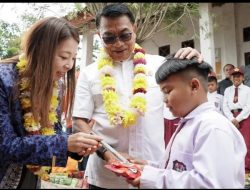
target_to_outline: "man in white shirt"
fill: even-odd
[[[92,130],[99,135],[109,144],[118,151],[133,157],[146,158],[150,160],[156,161],[163,155],[165,147],[163,133],[164,129],[163,116],[163,98],[154,76],[157,69],[162,63],[163,57],[156,55],[151,55],[145,54],[144,50],[136,43],[136,27],[134,18],[131,12],[125,4],[108,4],[96,18],[96,25],[104,48],[100,54],[97,62],[88,66],[80,71],[79,78],[77,82],[74,107],[73,113],[74,119],[73,129],[87,132],[91,131],[86,121],[93,119],[96,121]],[[104,168],[104,164],[114,158],[112,153],[101,148],[97,153],[90,156],[87,164],[86,173],[91,188],[128,188],[129,186],[123,178],[117,176],[110,171]],[[197,55],[201,61],[202,57],[197,50],[190,48],[183,48],[178,51],[176,56],[181,58],[185,57],[190,58]]]
[[[158,70],[156,74],[156,80],[165,96],[164,100],[167,106],[174,116],[181,118],[179,125],[167,146],[164,157],[159,164],[149,162],[145,166],[146,161],[131,161],[131,162],[144,164],[139,166],[142,171],[141,176],[133,180],[126,180],[130,183],[141,188],[154,189],[178,188],[181,189],[197,189],[206,188],[210,189],[217,188],[244,188],[245,177],[244,164],[244,160],[246,153],[246,146],[243,138],[240,133],[228,119],[216,111],[214,105],[207,100],[207,79],[208,73],[211,69],[210,65],[206,63],[198,64],[196,59],[190,60],[182,60],[167,56],[166,60]]]
[[[233,70],[234,69],[234,65],[231,64],[227,64],[223,67],[223,71],[225,75],[225,79],[224,79],[218,83],[218,94],[220,94],[224,96],[224,92],[226,88],[232,85],[232,82],[230,78],[231,73]]]
[[[226,88],[225,93],[223,104],[223,110],[225,115],[239,130],[243,136],[245,140],[248,149],[247,154],[245,160],[245,169],[247,174],[249,174],[250,172],[250,87],[247,86],[243,84],[244,76],[244,74],[242,70],[238,68],[235,68],[232,73],[233,86]]]

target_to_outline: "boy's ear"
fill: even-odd
[[[201,85],[199,80],[197,78],[193,78],[190,83],[191,85],[191,90],[194,92],[198,92],[196,91],[200,88],[200,84]]]

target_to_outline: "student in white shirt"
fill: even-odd
[[[223,95],[217,93],[217,91],[218,85],[216,76],[210,75],[212,76],[208,76],[208,90],[207,95],[208,101],[212,102],[218,111],[219,112],[223,114]]]
[[[248,175],[250,172],[250,87],[247,86],[243,84],[244,76],[244,75],[243,71],[238,68],[235,68],[232,73],[231,75],[232,75],[233,86],[226,88],[224,96],[223,109],[225,115],[239,130],[243,136],[246,144],[247,146],[247,154],[245,160],[245,171]],[[236,90],[237,87],[238,89],[238,94],[239,95],[235,94]]]
[[[246,146],[243,137],[230,121],[221,114],[217,112],[211,102],[207,101],[207,78],[208,74],[211,69],[210,65],[206,63],[198,64],[196,60],[180,60],[169,56],[156,73],[156,80],[165,96],[165,102],[174,116],[181,117],[179,124],[166,149],[165,156],[158,164],[148,161],[131,160],[131,162],[143,164],[137,166],[142,168],[141,176],[133,180],[126,180],[130,183],[141,188],[150,188],[154,189],[171,188],[244,188],[245,173],[244,168],[244,160],[246,153]]]

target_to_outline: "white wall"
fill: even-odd
[[[80,61],[79,60],[80,68],[82,68],[92,63],[92,61],[93,53],[92,55],[93,49],[93,45],[94,33],[92,31],[88,31],[90,32],[87,32],[82,35],[81,44],[80,44],[81,46]]]
[[[178,36],[168,33],[170,32],[162,31],[160,32],[155,34],[153,38],[146,41],[141,44],[147,53],[152,54],[158,54],[159,48],[159,47],[167,45],[170,45],[170,53],[174,53],[175,52],[179,49],[181,48],[181,42],[193,39],[195,40],[194,41],[195,48],[198,50],[200,49],[199,40],[200,39],[194,39],[194,38],[194,32],[192,27],[188,27],[192,25],[190,21],[191,20],[185,19],[184,22],[186,26],[187,29],[183,35],[178,35]],[[199,33],[199,29],[197,24],[195,27],[196,32]],[[197,17],[195,20],[197,21]]]
[[[236,36],[237,40],[238,64],[239,66],[244,65],[245,65],[245,61],[244,54],[246,52],[250,52],[250,41],[246,42],[243,42],[243,28],[248,27],[250,27],[250,3],[235,3],[236,16],[235,21],[236,19]]]
[[[221,51],[221,77],[220,79],[226,78],[223,72],[223,69],[224,65],[228,64],[232,64],[236,66],[238,65],[237,56],[238,58],[237,47],[236,31],[235,27],[236,23],[235,16],[235,7],[234,3],[226,3],[221,6],[213,7],[211,14],[213,15],[214,19],[214,39],[215,49],[220,47]]]
[[[217,7],[213,7],[211,13],[214,20],[214,45],[215,49],[220,48],[221,52],[221,77],[224,78],[225,77],[222,69],[224,65],[229,63],[236,66],[240,66],[245,64],[244,55],[245,52],[250,52],[250,42],[243,42],[243,28],[250,27],[250,3],[226,3],[221,6]],[[142,43],[142,45],[145,49],[147,53],[154,54],[158,54],[158,50],[160,46],[170,45],[170,53],[176,52],[181,46],[181,42],[184,41],[193,39],[194,34],[191,22],[187,18],[185,22],[187,29],[183,35],[172,35],[165,31],[160,32],[155,34],[153,38]],[[194,39],[195,43],[195,48],[200,51],[200,42],[198,38]],[[195,25],[195,29],[199,34],[199,25],[197,21]],[[198,21],[198,18],[195,19]]]

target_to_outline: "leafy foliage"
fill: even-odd
[[[146,40],[151,38],[158,32],[163,31],[167,31],[175,35],[181,34],[185,31],[184,22],[185,22],[184,18],[189,18],[193,27],[194,31],[194,35],[198,36],[194,28],[195,22],[194,20],[199,18],[199,7],[198,3],[126,3],[130,8],[135,16],[137,27],[137,43],[140,43]],[[76,17],[81,13],[85,13],[93,15],[95,17],[96,13],[101,9],[108,3],[85,3],[85,5],[82,3],[74,3],[74,8],[70,13],[69,11],[69,7],[65,6],[67,4],[59,3],[29,3],[28,2],[29,6],[21,16],[22,22],[17,24],[9,24],[3,21],[0,21],[0,58],[4,58],[9,57],[19,52],[20,44],[20,36],[23,30],[24,31],[35,22],[40,19],[46,17],[45,12],[54,12],[57,17],[59,12],[55,12],[53,8],[55,5],[60,6],[60,13],[68,13],[66,17],[70,20]],[[81,26],[82,31],[91,30],[97,30],[88,23]],[[94,46],[94,50],[99,47]]]
[[[19,16],[22,22],[10,24],[4,21],[0,21],[0,59],[8,58],[19,53],[20,52],[21,34],[25,31],[34,23],[40,19],[46,17],[46,13],[51,12],[53,12],[55,16],[60,16],[53,10],[54,6],[55,6],[59,7],[60,13],[64,13],[68,12],[69,7],[67,7],[67,4],[59,3],[23,3],[28,5],[25,9],[23,14]],[[5,4],[0,4],[0,12],[4,5]],[[17,5],[17,12],[19,6]]]
[[[194,29],[194,22],[194,17],[198,18],[199,12],[199,7],[198,3],[126,3],[129,7],[133,13],[135,17],[135,21],[137,25],[137,43],[140,43],[150,38],[158,32],[163,31],[168,31],[173,34],[181,34],[185,31],[184,22],[183,24],[184,18],[189,18]],[[93,14],[91,15],[96,15],[98,11],[100,11],[103,7],[110,3],[86,3],[87,6],[80,10],[77,10],[83,12]],[[70,14],[68,18],[72,19],[74,14],[77,18],[77,11]],[[88,26],[82,26],[82,28],[86,27]],[[196,34],[195,29],[194,30],[195,35]]]
[[[2,20],[0,20],[0,57],[1,59],[11,57],[18,54],[19,50],[20,38],[20,31],[18,25],[14,23],[15,24],[10,24]]]

